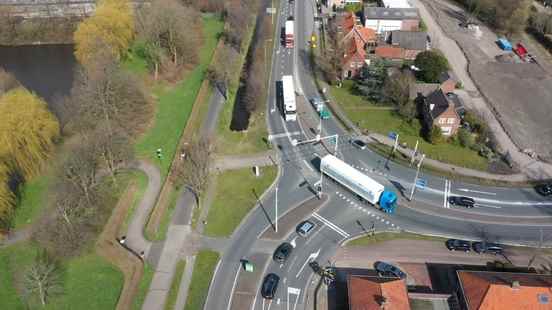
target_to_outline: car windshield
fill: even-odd
[[[311,229],[312,225],[313,224],[306,222],[308,223],[304,223],[301,228],[301,230],[306,232],[307,231]]]

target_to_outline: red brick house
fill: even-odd
[[[359,76],[363,67],[365,66],[367,53],[366,51],[368,47],[372,47],[376,45],[376,33],[371,29],[366,28],[359,25],[355,25],[352,30],[343,37],[341,46],[343,46],[342,77],[345,78],[353,78]]]
[[[403,310],[410,310],[409,300],[405,280],[392,277],[360,276],[361,275],[349,275],[347,279],[349,310],[380,310],[384,309]]]
[[[442,89],[438,89],[427,96],[428,97],[423,98],[422,107],[422,115],[425,128],[429,129],[435,126],[440,126],[443,136],[451,136],[455,135],[460,127],[461,119],[461,113],[463,113],[463,106],[458,97],[453,93],[449,93],[445,94]]]
[[[497,272],[467,271],[457,271],[458,278],[460,286],[458,293],[461,307],[465,310],[547,310],[552,309],[552,275],[521,273]]]

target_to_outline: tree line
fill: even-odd
[[[493,27],[500,33],[510,36],[517,34],[525,29],[530,12],[532,0],[456,0],[463,4],[468,10],[469,16],[467,16],[467,21],[471,21],[475,17],[479,18]]]

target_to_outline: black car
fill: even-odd
[[[277,288],[280,279],[279,276],[273,273],[269,273],[265,278],[263,282],[261,290],[261,294],[263,298],[270,299],[274,298]]]
[[[535,191],[539,194],[543,196],[548,196],[552,195],[552,183],[546,183],[544,184],[540,184],[535,186]]]
[[[468,252],[471,250],[471,243],[472,242],[463,240],[455,239],[450,239],[446,241],[446,247],[451,251],[456,251],[456,250]]]
[[[359,149],[363,150],[366,149],[367,146],[365,142],[361,140],[357,139],[354,139],[350,140],[351,144]]]
[[[448,202],[453,205],[457,205],[466,207],[467,208],[473,208],[475,204],[475,203],[474,199],[470,197],[460,196],[451,196],[448,198]]]
[[[380,276],[394,276],[398,278],[402,279],[406,278],[406,274],[398,268],[388,263],[387,263],[379,261],[375,263],[374,262],[374,267]]]
[[[290,255],[293,249],[293,246],[289,243],[285,242],[280,245],[275,251],[273,255],[273,259],[277,262],[283,264],[287,259]]]
[[[502,246],[498,244],[494,243],[482,242],[477,242],[473,243],[473,249],[475,252],[480,254],[485,253],[493,254],[497,255],[502,254],[503,250]]]

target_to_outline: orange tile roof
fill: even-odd
[[[356,20],[355,16],[352,12],[348,12],[343,16],[341,18],[340,22],[344,33],[349,33],[353,28],[355,24]]]
[[[410,309],[409,301],[407,293],[405,280],[394,278],[387,278],[368,276],[359,276],[349,275],[348,280],[349,310],[379,310],[383,309],[406,310]],[[382,308],[381,303],[384,297],[386,307]]]
[[[484,272],[458,271],[458,275],[462,288],[464,297],[469,310],[548,310],[552,309],[552,275],[529,274],[498,272]],[[514,287],[513,282],[516,281],[520,286]]]
[[[390,46],[378,46],[380,47],[376,47],[375,52],[376,55],[383,58],[398,59],[402,59],[404,56],[404,51],[402,48]]]

